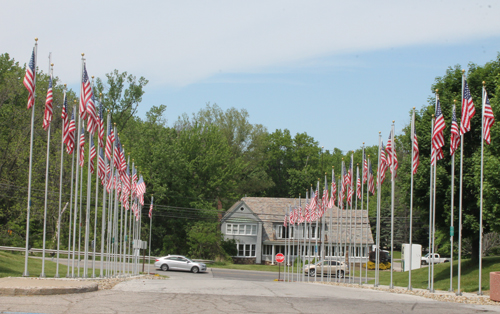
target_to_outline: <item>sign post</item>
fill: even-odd
[[[282,253],[278,253],[277,255],[276,253],[275,259],[279,266],[279,276],[278,281],[280,281],[280,267],[282,262],[283,264],[285,257],[284,259],[284,255]]]

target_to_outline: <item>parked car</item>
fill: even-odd
[[[431,263],[433,260],[434,264],[436,264],[441,263],[448,262],[451,260],[448,258],[441,258],[439,254],[438,253],[430,254],[432,253],[428,253],[423,257],[421,259],[421,264],[423,265],[427,265]]]
[[[185,256],[179,255],[168,255],[163,257],[156,259],[154,264],[156,268],[160,268],[162,271],[175,270],[190,271],[194,273],[202,272],[206,272],[206,264],[193,261]]]
[[[349,274],[349,270],[347,265],[344,262],[327,260],[322,260],[315,264],[311,264],[304,266],[304,271],[306,275],[315,277],[319,273],[321,276],[321,269],[323,264],[323,275],[327,275],[330,274],[334,275],[338,278],[343,278],[347,274]]]

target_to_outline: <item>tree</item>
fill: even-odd
[[[102,92],[103,104],[105,109],[110,111],[113,122],[117,123],[118,130],[123,130],[131,118],[135,116],[139,105],[145,92],[144,87],[150,82],[142,76],[138,79],[133,75],[126,72],[127,71],[120,73],[116,68],[113,72],[105,74],[107,80],[105,84],[101,78],[96,78],[95,93],[97,99]]]

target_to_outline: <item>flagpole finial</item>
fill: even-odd
[[[395,123],[395,120],[392,120],[392,123]]]
[[[113,125],[116,126],[116,122],[114,122]]]
[[[130,155],[130,152],[127,154]]]
[[[81,55],[83,58],[85,54],[83,53],[81,53]]]
[[[367,156],[370,157],[370,155]]]
[[[413,107],[413,110],[417,109],[415,108],[417,107]]]
[[[99,93],[100,96],[102,96],[102,93]]]
[[[332,170],[334,167],[335,166],[332,166]]]
[[[38,40],[38,38],[35,38],[36,43]]]
[[[455,102],[453,103],[456,103],[456,99],[452,100]]]
[[[75,105],[77,102],[76,98],[74,101]]]
[[[325,175],[327,175],[327,172],[325,172]]]
[[[53,63],[51,63],[52,68],[55,65]],[[484,83],[484,82],[483,83]],[[484,84],[483,84],[484,85]]]
[[[464,74],[465,70],[466,69],[462,69],[462,73]]]
[[[483,86],[485,86],[485,81],[482,82]]]
[[[438,93],[439,89],[436,89],[435,92]]]
[[[365,143],[366,142],[363,142],[363,146]]]
[[[311,184],[311,188],[313,185],[314,184]]]
[[[65,89],[67,85],[68,84],[64,84]]]
[[[94,76],[91,76],[92,80],[94,79]]]
[[[435,115],[433,113],[432,115],[432,119],[434,119]]]
[[[379,131],[379,136],[381,133],[381,131]]]
[[[301,196],[301,193],[299,193],[299,196]]]
[[[359,163],[356,164],[359,166]]]

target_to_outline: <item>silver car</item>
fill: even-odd
[[[323,265],[323,275],[327,275],[330,274],[338,278],[342,278],[346,275],[350,273],[347,265],[343,262],[337,261],[323,260],[325,261],[319,261],[318,263],[305,265],[303,269],[306,275],[311,276],[321,275],[321,269]]]
[[[159,268],[164,271],[173,270],[190,271],[194,273],[202,272],[206,272],[206,264],[198,262],[195,262],[184,256],[178,255],[166,255],[168,256],[161,257],[157,259],[154,264],[156,268]]]

